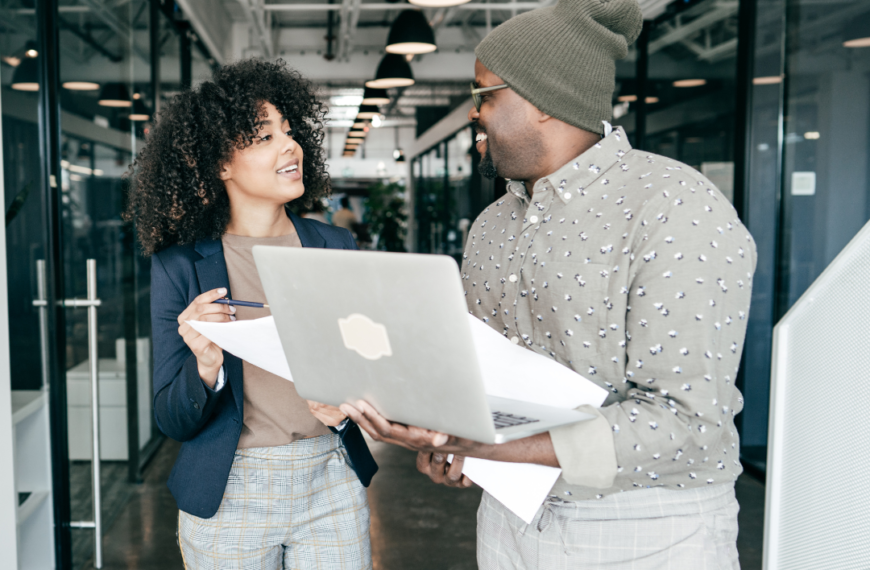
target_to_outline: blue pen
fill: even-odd
[[[214,303],[220,304],[240,306],[246,307],[257,308],[269,308],[268,304],[238,300],[234,300],[224,298],[214,301]]]

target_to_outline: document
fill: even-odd
[[[475,317],[469,314],[470,326],[486,391],[488,395],[571,409],[584,405],[601,406],[608,394],[606,390],[550,358],[513,344],[505,337]],[[466,458],[463,473],[529,524],[561,474],[561,469],[533,464],[497,462],[474,458]],[[278,334],[274,319],[270,316],[261,319],[223,323],[187,321],[193,328],[226,351],[263,369],[291,381],[292,376]]]
[[[228,352],[264,370],[291,381],[293,380],[277,330],[273,316],[258,319],[221,323],[198,321],[186,321],[192,328]]]

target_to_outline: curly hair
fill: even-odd
[[[323,149],[325,105],[316,98],[313,85],[280,59],[274,63],[249,58],[221,68],[215,72],[211,80],[175,96],[160,112],[143,148],[130,168],[131,187],[124,219],[136,222],[139,240],[144,255],[149,256],[175,244],[188,244],[200,239],[219,239],[225,232],[230,216],[229,200],[224,184],[219,175],[224,165],[231,161],[234,151],[244,149],[252,144],[266,117],[265,103],[271,103],[291,125],[294,138],[303,150],[306,164],[302,174],[305,193],[295,201],[305,209],[329,194],[330,187]]]

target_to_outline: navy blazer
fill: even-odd
[[[192,245],[175,245],[152,256],[152,281],[151,300],[154,355],[154,409],[157,424],[163,433],[183,444],[168,481],[169,488],[180,510],[202,518],[211,518],[220,506],[243,425],[243,368],[241,359],[224,352],[224,368],[228,382],[219,392],[212,391],[200,380],[195,357],[179,335],[177,318],[194,299],[204,292],[224,286],[230,294],[227,270],[221,240],[200,240]],[[289,213],[303,247],[358,249],[348,231]],[[377,468],[358,426],[350,422],[340,434],[353,468],[363,485],[368,485]]]

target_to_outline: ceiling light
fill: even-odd
[[[447,7],[459,5],[464,4],[471,0],[408,0],[411,4],[423,7]]]
[[[102,87],[99,97],[98,104],[102,106],[120,108],[132,106],[132,100],[126,86],[122,83],[108,83]]]
[[[654,104],[659,102],[659,98],[658,97],[650,96],[651,97],[646,97],[645,100],[646,104]]]
[[[361,121],[359,122],[355,122],[352,124],[352,128],[357,129],[365,129],[363,128],[367,126],[367,123]]]
[[[24,55],[29,58],[34,58],[38,57],[38,51],[36,48],[36,42],[32,41],[28,41],[25,47]]]
[[[362,99],[361,104],[366,105],[384,105],[389,103],[390,99],[385,89],[378,89],[366,87]]]
[[[17,67],[21,63],[21,59],[17,57],[13,56],[3,56],[0,60],[6,63],[12,67]]]
[[[364,138],[367,134],[363,131],[351,131],[347,134],[349,138]]]
[[[385,89],[395,87],[406,87],[415,84],[411,67],[402,55],[386,53],[379,65],[374,79],[366,82],[365,86],[374,88]]]
[[[76,91],[93,91],[99,89],[100,85],[97,83],[85,81],[69,81],[62,84],[65,89]]]
[[[843,46],[847,48],[866,48],[870,47],[870,18],[863,17],[854,19],[846,28],[843,37]]]
[[[16,67],[12,77],[12,81],[11,88],[20,91],[35,92],[39,90],[39,64],[37,60],[32,58],[25,58],[18,67]]]
[[[128,115],[128,119],[132,121],[146,121],[150,120],[150,112],[149,110],[141,99],[136,99],[133,105],[132,111],[130,115]]]
[[[435,43],[434,32],[422,12],[417,10],[405,10],[394,20],[389,33],[385,50],[389,53],[398,54],[420,54],[429,53],[438,49]]]
[[[704,79],[684,79],[684,80],[673,81],[673,86],[679,88],[684,88],[697,87],[701,86],[706,85],[707,81]]]
[[[753,85],[769,85],[778,84],[782,82],[783,78],[782,76],[762,76],[753,78]]]
[[[373,105],[361,105],[357,114],[357,119],[372,119],[376,116],[381,115],[377,107]]]
[[[820,139],[820,133],[818,132],[808,132],[804,133],[804,138],[808,140],[816,140]]]
[[[372,127],[377,128],[378,128],[382,125],[383,121],[382,116],[378,114],[372,117]]]
[[[618,101],[621,102],[636,102],[637,100],[637,96],[635,95],[622,95],[618,97]]]

